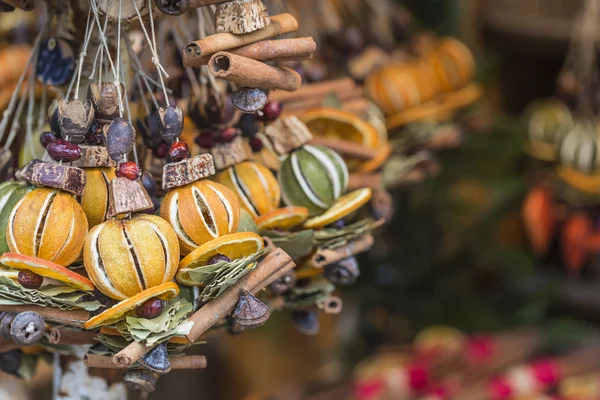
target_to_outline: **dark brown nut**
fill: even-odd
[[[57,139],[52,142],[46,147],[48,154],[53,160],[61,162],[72,162],[78,160],[81,156],[81,151],[80,146],[76,144],[63,139]]]
[[[86,177],[85,173],[82,169],[66,165],[46,163],[39,162],[34,166],[31,181],[34,185],[53,188],[65,191],[76,195],[81,196],[85,187],[86,181]]]
[[[31,271],[27,270],[20,270],[18,274],[18,280],[19,284],[25,288],[30,289],[36,289],[40,288],[43,282],[43,277]]]
[[[180,15],[184,13],[188,8],[191,0],[154,0],[156,7],[162,12],[168,15]]]
[[[25,311],[17,314],[10,324],[10,337],[16,344],[26,346],[34,344],[40,340],[43,337],[45,329],[45,319],[37,313],[32,311]]]
[[[86,99],[85,103],[78,100],[71,100],[67,103],[65,99],[61,99],[58,103],[58,120],[61,133],[63,137],[75,143],[80,143],[84,141],[85,137],[89,130],[94,119],[94,110],[90,101]]]
[[[133,148],[135,139],[135,130],[124,118],[115,118],[110,124],[104,126],[104,132],[106,136],[106,147],[111,158],[116,161],[122,160],[124,156],[131,152]]]
[[[164,140],[170,143],[179,138],[183,130],[183,114],[182,109],[178,106],[175,107],[169,106],[164,108],[160,107],[158,111],[160,126],[160,133]]]
[[[90,100],[96,112],[95,117],[105,123],[119,117],[119,105],[124,103],[124,99],[125,89],[121,83],[118,88],[113,82],[103,82],[99,85],[93,81],[88,88],[87,98]],[[119,102],[119,91],[122,99]]]
[[[263,109],[268,100],[267,95],[264,91],[258,88],[251,88],[246,87],[239,89],[232,94],[232,101],[235,107],[241,111],[245,113],[254,113]]]

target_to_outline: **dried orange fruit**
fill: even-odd
[[[589,259],[590,255],[590,243],[593,236],[593,224],[585,214],[579,212],[570,217],[566,222],[561,233],[560,241],[563,258],[571,274],[578,273]]]
[[[276,209],[256,219],[255,222],[259,229],[276,229],[289,230],[303,223],[308,218],[309,212],[307,208],[303,207],[298,207],[290,206]]]
[[[75,272],[68,269],[60,265],[38,258],[10,252],[3,254],[0,258],[0,263],[10,268],[21,270],[29,270],[41,276],[53,279],[75,288],[86,291],[94,291],[94,284],[88,279]]]
[[[210,241],[197,248],[182,260],[179,265],[179,269],[196,268],[204,266],[214,255],[221,254],[226,256],[231,260],[243,258],[262,250],[264,247],[264,242],[261,236],[251,232],[245,232],[226,235]],[[178,273],[178,281],[180,274]]]
[[[106,215],[108,207],[108,195],[109,197],[108,187],[110,182],[115,176],[114,168],[106,167],[104,168],[85,168],[86,178],[86,184],[81,199],[81,204],[87,218],[90,229],[106,220]]]
[[[304,114],[300,117],[309,129],[313,135],[350,141],[362,145],[367,148],[372,149],[379,149],[381,145],[381,141],[377,130],[370,124],[364,121],[359,117],[352,113],[340,110],[329,108],[318,108]],[[354,170],[365,161],[353,158],[346,157],[344,158],[349,170]]]
[[[368,202],[372,196],[372,190],[369,188],[361,188],[363,189],[358,189],[339,198],[333,206],[323,214],[319,216],[310,219],[304,223],[304,227],[310,229],[321,228],[347,216]]]
[[[89,319],[83,326],[87,329],[94,329],[100,327],[100,326],[111,325],[125,318],[126,315],[140,305],[151,298],[157,297],[163,300],[168,301],[172,299],[178,295],[180,291],[178,286],[173,282],[168,282],[143,291],[130,298],[122,301],[98,315]]]
[[[555,213],[552,196],[546,189],[540,188],[533,188],[526,197],[522,207],[522,215],[525,225],[525,227],[535,252],[539,256],[543,256],[547,253],[553,237],[555,224]]]

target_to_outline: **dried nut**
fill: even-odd
[[[140,176],[140,168],[136,163],[132,161],[124,162],[119,164],[115,172],[115,175],[120,178],[126,178],[130,180],[137,180]]]
[[[256,153],[260,152],[263,149],[264,145],[262,140],[258,137],[254,137],[249,140],[249,144],[253,152]]]
[[[167,351],[167,344],[168,343],[164,342],[156,346],[139,360],[140,364],[147,369],[153,372],[160,374],[165,374],[171,371],[171,365],[169,359]]]
[[[136,308],[136,315],[141,318],[148,319],[153,319],[157,317],[161,314],[163,310],[165,305],[165,301],[155,297],[149,299]]]
[[[292,319],[295,326],[297,330],[301,333],[308,335],[315,335],[319,332],[320,328],[317,312],[306,310],[294,310],[292,313]]]
[[[110,121],[118,117],[120,105],[124,104],[124,98],[125,91],[123,86],[121,83],[118,88],[113,82],[103,82],[99,85],[93,81],[88,88],[87,98],[91,101],[96,112],[96,118],[102,122],[108,123]],[[119,101],[119,92],[122,98]]]
[[[180,15],[184,13],[188,8],[191,0],[154,0],[156,7],[162,12],[168,15]]]
[[[38,313],[31,311],[25,311],[17,314],[10,325],[10,335],[12,340],[17,344],[25,346],[31,345],[39,341],[43,337],[45,328],[45,320]]]
[[[20,285],[27,289],[37,289],[42,286],[43,281],[43,277],[31,271],[27,270],[20,270],[18,274],[18,281]]]
[[[170,159],[174,162],[178,162],[190,157],[189,149],[187,144],[183,142],[178,141],[173,143],[170,147],[169,152]]]
[[[269,307],[245,289],[241,289],[239,300],[232,314],[236,321],[244,327],[249,328],[257,327],[262,325],[267,321],[270,316]]]
[[[160,133],[164,140],[168,142],[172,142],[180,136],[183,130],[183,112],[179,106],[175,107],[169,106],[165,108],[160,107],[158,111],[160,126]]]
[[[238,123],[238,127],[241,131],[243,136],[250,138],[255,137],[260,130],[258,120],[256,115],[252,114],[243,114],[240,118]]]
[[[110,156],[114,161],[119,161],[126,155],[132,151],[135,139],[135,130],[124,118],[116,118],[108,125],[104,126],[104,132],[107,138],[106,141],[106,146]]]
[[[81,156],[81,151],[80,147],[76,144],[63,139],[57,139],[52,142],[46,147],[48,154],[53,160],[61,162],[72,162],[78,160]]]
[[[283,110],[283,106],[280,102],[276,101],[271,101],[266,104],[262,110],[262,115],[261,119],[266,122],[272,122],[278,119],[281,114]]]
[[[267,103],[267,94],[262,90],[258,88],[252,88],[244,87],[232,93],[232,101],[235,107],[241,111],[245,113],[254,113],[261,110]]]
[[[176,163],[168,163],[163,168],[163,175],[162,188],[166,190],[175,187],[184,186],[191,183],[208,177],[215,174],[215,167],[212,156],[209,154],[201,154],[201,155],[186,159]]]
[[[278,279],[273,282],[269,285],[269,289],[271,290],[274,295],[280,295],[286,292],[295,286],[297,279],[296,275],[294,271],[290,271]]]
[[[52,131],[49,131],[41,133],[40,138],[40,142],[43,147],[46,148],[49,144],[57,139],[57,137]]]
[[[48,187],[62,190],[76,195],[81,196],[85,187],[86,179],[85,173],[82,169],[66,165],[45,163],[40,162],[34,166],[31,181],[36,186]]]
[[[153,392],[156,390],[156,386],[158,378],[158,375],[154,372],[148,370],[140,369],[130,369],[124,374],[123,379],[126,385],[129,389],[136,390],[144,392]]]
[[[360,275],[360,271],[358,263],[355,257],[350,257],[333,264],[327,265],[325,268],[325,275],[328,280],[335,285],[340,285],[344,286],[353,284]]]
[[[58,117],[61,134],[67,139],[76,143],[82,143],[89,130],[94,119],[94,110],[90,101],[86,99],[85,103],[78,100],[71,100],[67,103],[65,99],[61,99],[58,104]]]

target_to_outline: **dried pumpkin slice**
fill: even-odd
[[[261,236],[251,232],[244,232],[226,235],[212,240],[200,246],[185,257],[179,264],[179,270],[191,268],[198,268],[206,265],[211,258],[218,254],[225,255],[231,260],[243,258],[262,250],[264,247],[264,242]],[[180,280],[178,272],[177,280]]]
[[[255,222],[259,229],[274,229],[289,230],[303,223],[308,218],[309,212],[307,208],[303,207],[298,207],[290,206],[288,207],[278,208],[256,219]]]
[[[358,209],[369,201],[372,196],[372,190],[369,188],[362,188],[354,191],[343,196],[328,210],[324,214],[310,219],[304,223],[304,228],[312,229],[321,228],[347,216]]]
[[[111,325],[125,318],[126,315],[140,305],[151,298],[157,297],[163,300],[168,301],[177,296],[180,291],[178,286],[173,282],[167,282],[162,284],[145,290],[128,299],[122,301],[98,315],[89,319],[84,325],[85,328],[89,330],[97,328],[101,326]]]
[[[69,286],[85,291],[93,291],[95,287],[91,281],[83,276],[60,265],[38,258],[15,253],[9,252],[4,254],[0,258],[0,263],[10,268],[21,270],[29,270],[41,276],[53,279],[62,282]]]
[[[590,194],[600,194],[600,174],[586,174],[578,171],[570,167],[563,166],[559,166],[556,171],[558,176],[569,185],[583,192]]]

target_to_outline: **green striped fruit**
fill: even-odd
[[[17,202],[28,193],[34,189],[33,186],[14,181],[9,182],[4,182],[0,184],[0,254],[10,251],[6,239],[6,228],[10,214]]]
[[[311,216],[319,215],[326,211],[346,191],[348,183],[348,171],[345,163],[337,153],[325,147],[310,145],[306,145],[293,152],[284,160],[278,174],[278,179],[281,186],[283,199],[286,205],[307,207]]]

